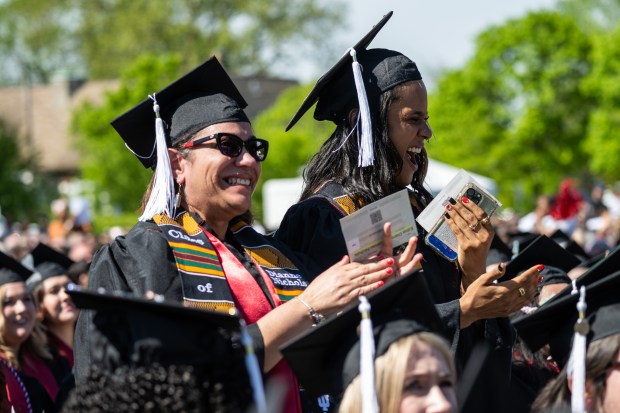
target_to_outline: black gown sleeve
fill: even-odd
[[[339,221],[344,216],[323,198],[311,198],[293,206],[286,213],[280,225],[279,229],[275,232],[274,237],[285,244],[296,253],[304,268],[307,272],[308,281],[312,281],[315,277],[339,261],[347,252],[346,246]]]

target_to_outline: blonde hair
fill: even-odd
[[[412,349],[416,344],[423,343],[429,345],[432,349],[437,350],[448,366],[452,379],[456,381],[456,371],[453,359],[448,346],[444,339],[435,334],[427,332],[420,332],[402,338],[391,344],[387,352],[379,357],[375,361],[377,399],[379,404],[379,412],[395,412],[399,410],[409,357]],[[362,412],[360,375],[358,375],[348,386],[340,404],[339,413]]]
[[[5,321],[3,313],[4,307],[4,300],[6,296],[6,288],[4,285],[0,287],[0,356],[8,361],[12,367],[19,369],[20,365],[19,359],[21,353],[28,351],[44,359],[52,359],[51,354],[46,346],[47,341],[43,326],[39,320],[35,317],[35,323],[32,331],[30,335],[20,347],[18,354],[15,349],[5,343],[4,338]],[[36,303],[33,296],[33,300],[36,310]]]

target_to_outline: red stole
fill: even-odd
[[[245,321],[249,324],[255,323],[263,316],[273,309],[260,287],[242,264],[216,236],[203,229],[203,231],[208,238],[217,253],[237,308],[241,313]],[[301,411],[301,402],[296,378],[285,360],[281,360],[268,374],[268,376],[280,376],[285,378],[286,382],[290,383],[283,411],[292,413]],[[281,304],[271,280],[261,267],[255,263],[255,267],[259,270],[260,274],[263,279],[276,306]]]
[[[63,340],[58,337],[53,333],[49,332],[47,336],[48,336],[48,341],[50,346],[55,347],[58,352],[58,355],[68,360],[72,368],[74,365],[74,358],[73,349],[66,344]]]
[[[40,357],[26,352],[23,356],[22,367],[22,371],[25,375],[36,378],[45,389],[53,402],[55,400],[59,389],[59,386],[52,372],[48,366]]]
[[[29,411],[29,397],[23,382],[20,384],[21,379],[17,376],[17,371],[9,366],[7,360],[3,359],[0,362],[0,369],[4,377],[6,394],[9,407],[17,413],[28,413],[31,409]]]

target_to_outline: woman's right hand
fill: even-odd
[[[461,317],[461,328],[465,328],[478,320],[507,317],[532,301],[538,284],[542,279],[540,272],[545,267],[541,265],[534,266],[512,279],[499,283],[493,283],[505,273],[505,264],[501,263],[474,280],[460,299]]]
[[[422,258],[421,254],[416,254],[410,261],[403,265],[392,257],[385,258],[379,261],[366,263],[349,262],[349,257],[345,256],[337,263],[322,273],[314,280],[308,286],[300,296],[300,298],[318,312],[327,317],[340,311],[348,304],[362,295],[366,295],[380,287],[391,277],[395,275],[395,268],[407,268],[417,266]]]

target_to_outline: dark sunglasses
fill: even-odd
[[[236,135],[228,133],[218,133],[191,141],[181,146],[181,149],[190,149],[214,139],[216,140],[216,146],[223,155],[230,157],[237,157],[241,155],[244,147],[253,158],[260,162],[264,161],[267,156],[269,144],[268,141],[254,137],[246,141],[243,140]]]

